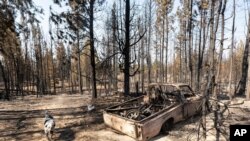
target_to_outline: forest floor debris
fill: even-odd
[[[36,98],[36,96],[25,96],[23,100],[19,98],[9,102],[5,101],[0,101],[0,141],[29,141],[33,140],[40,141],[47,141],[43,131],[44,110],[49,110],[53,115],[56,121],[56,126],[54,140],[57,141],[94,141],[92,140],[101,141],[134,141],[134,139],[122,134],[118,133],[104,125],[102,117],[102,111],[107,107],[115,104],[119,102],[119,97],[115,96],[110,96],[107,98],[98,98],[95,105],[95,110],[90,112],[87,111],[87,105],[91,103],[91,95],[81,95],[77,94],[71,95],[63,94],[61,95],[55,95]],[[172,131],[170,131],[168,135],[160,135],[150,140],[155,141],[163,141],[167,140],[169,141],[176,140],[174,141],[196,140],[200,118],[199,116],[195,116],[187,120],[176,124]],[[250,113],[250,101],[245,101],[241,104],[237,104],[230,107],[230,116],[222,123],[226,128],[231,124],[241,123],[242,124],[250,124],[250,117],[248,116]],[[213,125],[213,114],[211,113],[207,115],[207,128],[212,127]],[[214,130],[209,130],[207,140],[210,141],[214,140]],[[236,101],[241,101],[245,98],[236,98]],[[220,140],[226,140],[222,135]]]

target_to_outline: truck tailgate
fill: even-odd
[[[103,114],[105,124],[106,124],[111,127],[117,130],[134,138],[137,138],[138,135],[137,134],[136,128],[137,128],[134,122],[132,122],[116,116],[112,114],[104,112],[104,116]]]

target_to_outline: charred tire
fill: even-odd
[[[167,133],[173,128],[174,124],[174,120],[171,118],[172,119],[168,119],[165,123],[164,122],[161,129],[161,133],[166,134]]]
[[[137,120],[139,118],[140,114],[138,110],[129,110],[125,117],[129,119]]]

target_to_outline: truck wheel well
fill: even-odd
[[[170,118],[166,121],[171,121],[173,123],[174,122],[174,118],[172,117]]]
[[[163,133],[168,133],[168,131],[169,131],[173,128],[174,122],[174,118],[172,117],[168,119],[162,124],[161,131]]]

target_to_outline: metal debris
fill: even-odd
[[[117,114],[123,117],[134,120],[142,120],[151,115],[154,114],[179,102],[177,95],[176,95],[173,93],[169,93],[163,92],[158,88],[154,88],[147,92],[147,96],[146,94],[141,100],[137,100],[139,99],[129,101],[123,105],[122,106],[118,106],[112,109],[107,110],[112,113]]]

